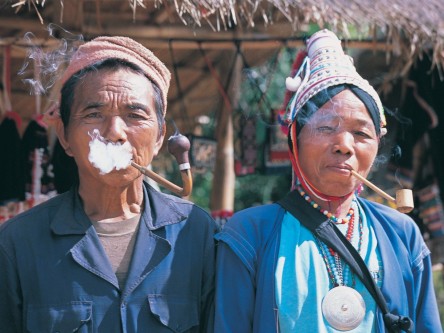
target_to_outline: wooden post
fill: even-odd
[[[216,131],[215,137],[217,141],[217,147],[216,158],[211,195],[210,207],[211,211],[215,213],[219,212],[232,213],[234,208],[235,183],[234,162],[233,127],[232,109],[227,107],[226,103],[222,103],[220,111],[218,115]],[[236,52],[233,71],[227,92],[232,107],[236,106],[238,101],[240,88],[243,63],[240,55]]]

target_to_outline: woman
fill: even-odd
[[[308,40],[306,57],[296,76],[287,80],[287,88],[294,93],[287,110],[290,152],[294,174],[293,191],[281,203],[247,209],[235,214],[216,237],[219,241],[216,274],[216,311],[215,332],[265,332],[386,332],[395,331],[440,332],[441,328],[431,276],[430,254],[415,224],[409,217],[394,210],[357,197],[362,185],[351,173],[352,169],[366,178],[376,158],[380,139],[385,133],[385,119],[381,102],[374,89],[358,75],[349,57],[344,54],[340,42],[332,32],[324,30],[315,34]],[[354,248],[362,259],[370,278],[364,282],[345,260],[346,256],[332,248],[333,240],[322,236],[322,229],[338,229],[343,239]],[[382,307],[367,284],[368,280],[382,292],[386,302]],[[322,224],[314,224],[319,220],[328,220]]]
[[[78,180],[70,190],[9,220],[0,230],[0,329],[1,333],[36,332],[213,332],[213,314],[215,251],[214,236],[216,225],[210,216],[202,209],[185,200],[158,192],[145,182],[141,173],[130,165],[131,161],[147,167],[158,153],[164,138],[167,95],[170,81],[170,73],[164,64],[150,51],[132,39],[121,37],[99,37],[82,45],[72,59],[62,79],[60,111],[52,114],[58,137],[65,152],[76,162]]]

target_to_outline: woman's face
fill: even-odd
[[[163,135],[159,134],[158,120],[156,114],[154,91],[151,83],[145,76],[128,69],[121,69],[115,70],[104,69],[88,73],[75,87],[74,99],[71,109],[69,125],[64,130],[62,125],[58,126],[60,140],[68,155],[74,157],[79,170],[80,181],[95,181],[112,186],[125,186],[141,175],[134,167],[128,167],[122,170],[114,170],[105,174],[101,174],[99,169],[93,166],[89,160],[91,133],[98,130],[103,139],[114,144],[124,144],[128,142],[132,147],[133,160],[137,163],[144,166],[149,165],[160,149],[163,141]]]
[[[318,190],[326,195],[343,196],[355,190],[359,184],[359,180],[350,174],[351,168],[366,177],[377,154],[379,141],[371,118],[363,102],[349,90],[343,90],[313,114],[301,131],[298,137],[299,162],[301,170],[310,183]]]

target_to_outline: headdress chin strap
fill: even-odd
[[[303,173],[302,169],[300,167],[297,144],[297,136],[295,120],[290,126],[289,129],[288,141],[289,147],[289,154],[292,165],[296,178],[293,182],[292,186],[292,190],[293,190],[298,180],[303,189],[307,192],[309,196],[314,197],[320,200],[325,201],[337,201],[342,200],[354,194],[354,191],[351,192],[343,196],[333,196],[324,194],[320,190],[316,189],[314,185],[310,183]]]

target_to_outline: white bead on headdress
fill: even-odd
[[[307,55],[303,63],[294,77],[290,77],[286,79],[286,86],[287,90],[294,92],[293,96],[288,105],[286,119],[289,123],[293,122],[298,112],[305,104],[309,100],[319,92],[329,87],[344,84],[351,84],[361,89],[370,95],[375,102],[379,111],[381,122],[381,135],[386,134],[386,121],[382,104],[378,94],[370,84],[358,74],[354,65],[351,57],[345,54],[341,46],[341,42],[334,33],[326,29],[314,33],[307,41]]]

